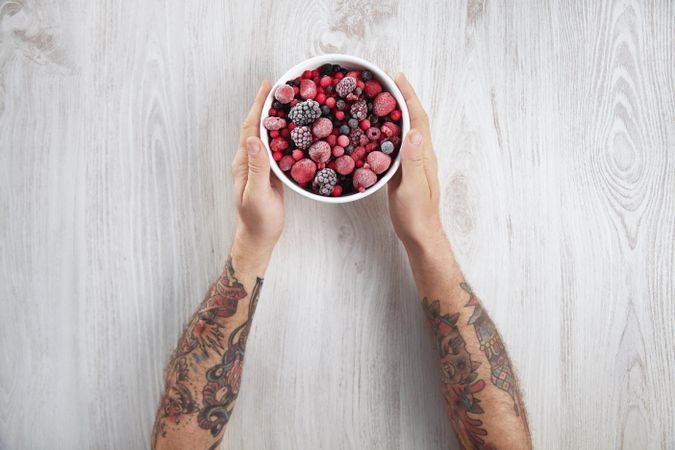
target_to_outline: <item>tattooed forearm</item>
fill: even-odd
[[[506,448],[529,448],[529,432],[514,373],[503,343],[493,323],[467,284],[463,282],[459,285],[469,296],[468,302],[459,299],[441,301],[424,298],[422,304],[432,329],[437,350],[439,354],[441,377],[448,416],[462,448],[467,449],[495,449],[495,442],[504,443]],[[505,392],[509,394],[514,410],[504,410],[503,399],[498,399]],[[512,437],[505,437],[505,430],[511,433]],[[514,433],[514,430],[522,430],[521,434]]]
[[[213,284],[184,331],[167,368],[166,387],[161,399],[153,433],[153,448],[157,447],[160,440],[173,433],[190,428],[209,432],[211,448],[217,448],[223,429],[229,420],[239,391],[245,347],[252,318],[254,314],[263,280],[257,277],[250,295],[236,276],[231,260],[227,261],[225,270],[218,280]],[[248,313],[236,315],[242,302],[248,306]]]

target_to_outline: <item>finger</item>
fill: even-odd
[[[264,149],[262,141],[256,137],[249,137],[246,141],[246,145],[248,157],[248,175],[245,188],[247,192],[256,193],[262,193],[270,189],[270,164],[268,155]]]
[[[401,147],[401,166],[402,170],[401,179],[401,186],[413,189],[420,189],[424,191],[426,195],[430,195],[429,185],[425,168],[424,148],[424,136],[419,130],[413,129],[407,135]]]
[[[429,127],[428,117],[414,89],[406,77],[403,73],[400,73],[396,76],[395,81],[401,92],[405,100],[410,116],[412,128],[417,128],[427,135]]]
[[[270,81],[264,80],[261,85],[258,91],[251,107],[242,125],[240,140],[240,146],[243,147],[248,137],[255,137],[259,136],[259,132],[260,118],[264,102],[268,95],[271,89]]]

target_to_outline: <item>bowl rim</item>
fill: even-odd
[[[400,167],[401,154],[400,149],[386,174],[372,186],[364,191],[340,197],[327,197],[312,193],[302,188],[293,181],[279,167],[273,156],[270,148],[267,132],[263,125],[263,120],[273,101],[276,88],[290,79],[295,78],[307,69],[315,69],[323,64],[330,63],[343,65],[347,68],[353,68],[366,69],[374,73],[376,79],[382,83],[384,88],[394,96],[398,103],[402,113],[401,124],[401,139],[402,142],[410,128],[409,112],[403,95],[393,79],[383,70],[374,64],[364,59],[350,55],[334,53],[315,56],[297,63],[282,75],[273,85],[262,107],[260,121],[260,138],[264,144],[269,157],[271,169],[284,185],[303,196],[320,202],[336,204],[353,202],[367,197],[380,189],[393,177]]]

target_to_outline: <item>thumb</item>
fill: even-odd
[[[403,143],[401,150],[402,182],[404,184],[418,185],[422,183],[426,184],[426,174],[424,168],[423,135],[420,131],[413,129],[407,135]]]
[[[270,186],[270,164],[267,152],[264,151],[263,145],[259,138],[253,137],[249,137],[246,141],[246,146],[248,157],[248,177],[246,185],[246,189],[259,190]]]

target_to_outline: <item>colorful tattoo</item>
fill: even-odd
[[[468,283],[464,282],[459,284],[470,296],[468,303],[464,306],[468,307],[473,306],[474,308],[473,312],[469,319],[468,324],[473,325],[479,342],[480,348],[485,354],[490,364],[490,371],[492,384],[508,393],[514,401],[514,408],[516,415],[520,415],[519,401],[515,378],[504,344],[494,324],[488,315],[484,313],[480,303]]]
[[[196,420],[199,427],[209,431],[213,437],[217,437],[229,420],[236,399],[239,392],[245,347],[252,319],[264,279],[257,278],[250,296],[236,277],[232,262],[228,259],[225,270],[218,280],[213,284],[183,333],[168,368],[167,386],[161,400],[153,434],[153,449],[160,437],[166,437],[168,430],[177,431]],[[236,314],[240,300],[250,297],[247,320],[233,329],[225,340],[225,330],[233,326],[225,321]],[[220,437],[211,447],[216,449],[220,441]],[[196,399],[201,397],[201,407]],[[219,357],[213,365],[214,356]]]
[[[444,395],[447,406],[447,413],[462,448],[486,448],[485,439],[487,432],[483,426],[483,422],[474,416],[484,413],[479,400],[475,395],[484,389],[486,383],[478,378],[477,369],[481,364],[473,361],[457,325],[459,314],[441,314],[439,300],[430,301],[425,297],[422,302],[426,315],[434,333],[436,347],[440,357],[441,376],[444,387]]]

